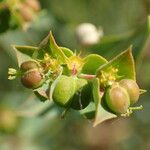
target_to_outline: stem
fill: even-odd
[[[96,77],[96,75],[84,74],[79,74],[78,77],[81,78],[88,79],[92,79]]]
[[[130,110],[139,110],[143,109],[143,106],[141,105],[137,107],[129,107]]]

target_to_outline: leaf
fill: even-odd
[[[60,47],[64,54],[68,57],[69,57],[73,56],[73,52],[69,49],[65,47]]]
[[[57,58],[59,59],[57,60],[59,60],[63,63],[67,63],[67,59],[68,60],[66,56],[63,52],[61,48],[57,45],[54,38],[52,34],[52,32],[49,33],[50,39],[50,47],[53,55]]]
[[[44,38],[44,40],[40,43],[39,48],[39,49],[45,52],[46,53],[47,53],[53,57],[58,59],[58,61],[59,59],[61,63],[66,63],[67,61],[67,56],[66,55],[71,55],[69,54],[71,54],[70,50],[66,48],[62,48],[58,46],[53,36],[51,30],[46,38]],[[65,51],[66,53],[66,54],[65,56]]]
[[[37,89],[34,90],[34,94],[42,101],[44,102],[44,101],[48,100],[48,91],[50,87],[50,80],[47,80],[42,86]]]
[[[84,65],[82,69],[82,73],[89,74],[95,74],[97,69],[102,65],[108,62],[107,61],[107,60],[99,55],[95,54],[91,54],[86,57],[84,59],[85,64]]]
[[[59,80],[62,74],[63,70],[63,67],[59,75],[53,82],[50,88],[49,95],[49,100],[53,100],[52,95],[53,97],[53,93],[57,83]]]
[[[45,52],[46,53],[50,54],[51,56],[52,54],[50,46],[50,32],[41,42],[39,45],[39,49]]]
[[[16,48],[15,49],[25,55],[29,55],[27,56],[32,57],[35,51],[38,51],[38,47],[28,46],[19,46],[16,45],[12,46]]]
[[[37,47],[27,46],[21,46],[13,45],[13,49],[15,50],[18,62],[19,67],[21,63],[28,60],[32,59],[32,57],[36,50],[37,52],[38,50],[38,48]]]
[[[97,72],[97,75],[99,75],[102,69],[103,70],[104,70],[110,67],[113,67],[118,69],[118,74],[122,79],[126,78],[127,80],[128,78],[131,79],[136,80],[135,67],[134,60],[132,54],[132,47],[129,47],[128,49],[121,53],[110,61],[102,66],[100,66]]]
[[[106,120],[111,119],[117,117],[116,115],[107,111],[102,107],[101,102],[101,97],[99,89],[100,85],[98,77],[97,79],[96,77],[93,81],[93,96],[95,104],[95,118],[93,124],[94,127],[99,124]]]
[[[87,119],[92,120],[94,118],[95,114],[95,105],[93,101],[91,101],[89,105],[84,109],[80,110],[80,114],[82,115]]]

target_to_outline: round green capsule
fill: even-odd
[[[109,109],[113,112],[117,114],[121,114],[126,113],[126,112],[130,105],[130,101],[129,96],[127,92],[123,87],[116,85],[112,86],[111,88],[107,89],[106,93],[105,94],[106,103]]]
[[[74,95],[76,91],[76,77],[70,76],[72,77],[70,77],[63,75],[59,78],[59,79],[57,83],[55,89],[54,87],[53,98],[54,102],[55,102],[59,105],[63,107],[67,107],[71,99]]]
[[[133,104],[137,102],[139,98],[140,92],[139,86],[137,84],[134,80],[130,79],[124,79],[120,81],[119,84],[120,86],[126,89],[129,95],[130,99],[130,103]]]

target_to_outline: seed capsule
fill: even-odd
[[[126,113],[127,110],[130,104],[129,96],[126,90],[118,85],[115,85],[113,86],[107,90],[105,96],[107,97],[105,97],[106,99],[106,103],[109,109],[115,113],[118,114]]]
[[[71,99],[75,93],[76,89],[76,78],[74,77],[69,77],[62,75],[58,81],[54,90],[53,97],[54,102],[55,102],[61,106],[64,107],[66,107],[69,103]]]
[[[37,70],[32,70],[26,73],[21,77],[21,81],[24,86],[28,88],[32,88],[33,89],[39,87],[43,82],[43,77],[41,73]]]
[[[130,99],[130,103],[133,104],[137,102],[139,98],[140,92],[140,90],[137,84],[134,80],[128,79],[124,79],[120,81],[119,84],[121,86],[126,89],[129,95]]]
[[[20,67],[23,72],[25,72],[31,69],[32,69],[38,68],[38,66],[36,62],[34,61],[29,60],[31,61],[26,61],[22,63]]]

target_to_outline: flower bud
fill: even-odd
[[[137,84],[134,80],[130,79],[124,79],[120,81],[119,84],[120,86],[126,89],[129,95],[130,99],[130,103],[133,104],[137,102],[139,98],[140,92],[140,90]]]
[[[121,114],[126,113],[127,110],[130,105],[129,95],[128,94],[126,90],[122,87],[118,85],[113,85],[111,88],[107,89],[106,93],[105,94],[106,103],[109,109],[113,112],[117,114]]]
[[[37,70],[32,70],[27,72],[21,77],[21,81],[23,85],[27,88],[31,88],[34,89],[40,86],[43,82],[43,77],[41,73]]]
[[[55,102],[59,105],[63,107],[69,106],[68,105],[71,99],[75,93],[76,89],[76,78],[72,76],[70,77],[69,77],[62,75],[58,81],[54,90],[53,94],[53,98],[54,102]]]

